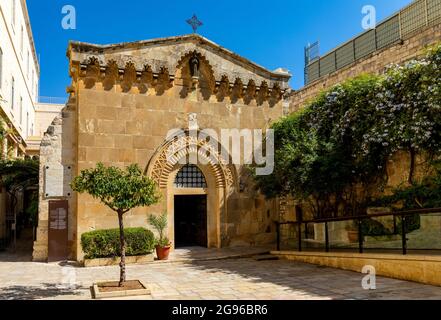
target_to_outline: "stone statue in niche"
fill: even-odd
[[[193,53],[192,58],[191,56],[189,63],[190,61],[190,66],[191,76],[195,78],[199,78],[199,66],[200,62],[198,57],[197,57],[196,53]]]

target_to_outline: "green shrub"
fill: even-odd
[[[421,219],[420,215],[407,215],[406,218],[405,229],[406,233],[410,233],[417,230],[421,229]],[[400,217],[397,223],[397,232],[400,233],[402,232],[402,220]]]
[[[86,259],[105,258],[116,257],[121,255],[120,248],[120,238],[119,229],[113,229],[109,230],[102,230],[84,233],[81,238],[81,243]],[[126,245],[126,256],[136,256],[149,254],[153,252],[154,244],[154,236],[151,231],[143,228],[128,228],[124,230]]]

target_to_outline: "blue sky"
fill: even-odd
[[[309,42],[320,41],[322,54],[363,31],[361,23],[363,17],[361,10],[364,5],[376,6],[378,22],[411,2],[411,0],[331,0],[326,1],[296,0],[251,1],[239,0],[170,0],[166,1],[138,0],[113,1],[94,0],[27,0],[37,51],[40,57],[41,71],[40,96],[65,97],[65,88],[70,84],[66,51],[69,39],[101,44],[116,43],[187,34],[193,31],[184,21],[195,13],[204,23],[198,33],[223,46],[271,70],[281,67],[289,69],[293,75],[291,86],[296,89],[303,86],[304,46]],[[64,30],[61,26],[63,15],[61,11],[64,5],[72,5],[76,8],[77,20],[77,30]]]

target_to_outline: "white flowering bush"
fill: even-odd
[[[421,155],[432,161],[441,155],[441,44],[428,50],[424,58],[410,61],[402,65],[390,65],[382,76],[364,75],[338,85],[323,93],[305,107],[305,111],[287,117],[274,125],[276,141],[276,167],[273,175],[265,177],[256,177],[260,189],[268,196],[284,195],[289,194],[300,200],[309,201],[317,217],[336,216],[340,214],[356,214],[363,208],[371,196],[372,191],[377,190],[387,182],[386,167],[388,159],[399,150],[408,152],[411,160],[409,166],[409,182],[413,184],[416,156]],[[361,184],[363,192],[356,192]]]

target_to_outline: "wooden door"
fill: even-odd
[[[176,247],[185,247],[198,246],[207,247],[208,242],[207,235],[207,195],[190,195],[186,196],[175,196],[175,243]]]
[[[48,262],[64,261],[68,259],[68,201],[62,200],[58,201],[49,201],[49,207],[48,246]]]

